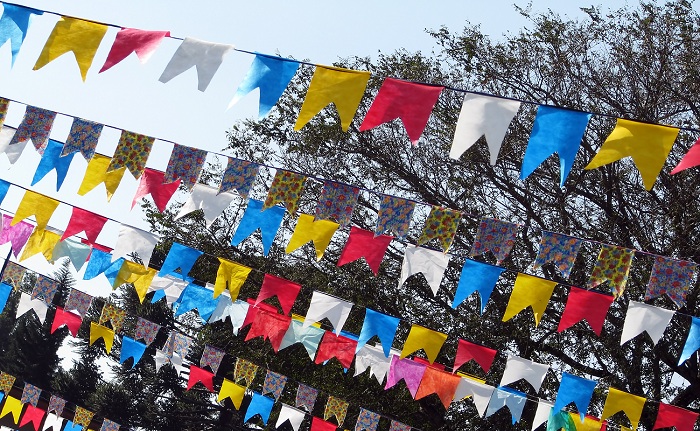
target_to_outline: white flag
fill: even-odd
[[[198,89],[204,92],[223,61],[223,57],[235,47],[232,45],[220,44],[203,41],[191,38],[185,38],[169,62],[159,79],[160,82],[166,83],[192,67],[196,67],[198,78]]]
[[[156,244],[158,240],[158,236],[152,233],[126,225],[122,225],[119,232],[117,242],[112,253],[112,261],[136,252],[142,261],[144,266],[148,267],[149,262]]]
[[[17,307],[16,318],[18,318],[26,313],[32,309],[42,324],[44,323],[48,309],[48,305],[44,301],[43,299],[38,298],[34,299],[28,294],[21,292],[21,297],[19,303]]]
[[[339,335],[352,309],[353,303],[325,294],[320,292],[314,291],[312,297],[311,302],[304,321],[303,327],[305,328],[310,326],[314,323],[321,321],[323,318],[327,318],[333,326],[335,334]]]
[[[433,294],[437,294],[437,292],[450,259],[450,256],[439,251],[429,249],[410,245],[406,247],[401,273],[401,277],[399,283],[399,287],[404,283],[407,278],[414,274],[422,273],[432,290]]]
[[[550,415],[551,411],[554,405],[548,402],[547,402],[540,399],[538,403],[537,409],[534,417],[531,430],[535,431],[534,430],[546,421],[547,421]]]
[[[549,365],[537,363],[520,357],[509,355],[503,375],[499,386],[504,386],[517,380],[524,379],[530,383],[537,392],[539,390],[549,368]]]
[[[483,416],[485,412],[495,388],[494,387],[469,378],[462,378],[458,386],[453,399],[457,401],[469,396],[471,396],[474,403],[479,414]]]
[[[228,207],[235,197],[234,193],[226,192],[218,194],[218,189],[202,184],[197,183],[193,188],[191,194],[174,219],[176,220],[190,213],[199,209],[203,210],[204,215],[206,222],[208,228],[218,216]]]
[[[676,312],[638,302],[630,301],[626,315],[622,333],[620,345],[621,345],[645,331],[648,333],[654,344],[658,343],[671,320]]]
[[[292,427],[295,431],[299,431],[300,426],[305,417],[306,413],[303,411],[297,409],[286,404],[282,403],[280,412],[275,427],[278,428],[286,421],[289,421]]]

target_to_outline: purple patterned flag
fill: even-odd
[[[146,167],[146,162],[150,154],[155,138],[123,130],[121,134],[119,142],[109,165],[107,169],[107,173],[117,170],[125,166],[135,179],[139,179]]]
[[[579,250],[583,242],[582,240],[562,234],[543,230],[538,253],[532,269],[536,269],[548,262],[554,262],[564,278],[568,278],[572,269]]]
[[[496,258],[499,265],[508,255],[514,246],[519,226],[515,224],[494,219],[487,218],[483,218],[480,223],[472,248],[469,255],[471,257],[484,254],[490,250]]]
[[[254,184],[260,167],[258,164],[249,161],[232,158],[229,157],[226,168],[224,172],[219,190],[220,193],[236,190],[243,199],[247,199],[248,195]]]
[[[41,389],[35,386],[28,383],[25,383],[23,391],[21,398],[21,403],[24,404],[30,403],[32,406],[36,407],[40,397]]]
[[[104,125],[75,117],[70,132],[65,144],[62,149],[61,156],[65,156],[73,153],[80,152],[85,160],[90,160],[93,156]]]
[[[49,111],[44,109],[32,106],[27,106],[23,119],[12,139],[9,145],[24,144],[31,140],[36,150],[41,154],[48,143],[48,139],[56,116],[56,112]]]
[[[262,394],[265,395],[269,393],[273,394],[275,400],[278,400],[281,395],[283,391],[287,381],[287,377],[283,375],[267,370],[267,372],[262,390]]]
[[[375,431],[379,423],[380,415],[365,409],[361,407],[360,411],[355,428],[355,431]]]
[[[197,183],[207,155],[207,151],[190,147],[175,144],[169,160],[165,174],[164,183],[171,183],[181,178],[181,184],[189,190]]]
[[[347,226],[351,221],[352,213],[357,202],[359,194],[359,188],[351,185],[329,181],[324,181],[324,185],[316,209],[315,218],[322,220],[334,220],[342,227]]]
[[[375,234],[380,235],[389,232],[399,239],[403,239],[408,232],[413,212],[415,208],[415,202],[413,201],[400,198],[388,195],[384,195],[381,202]]]
[[[689,261],[677,260],[660,256],[656,256],[647,288],[645,296],[645,300],[665,294],[679,307],[685,306],[686,296],[695,274],[697,270],[697,264]]]
[[[192,340],[191,338],[183,334],[173,331],[171,331],[168,338],[166,342],[163,350],[171,357],[176,354],[182,358],[184,358],[187,356]]]
[[[0,232],[0,244],[11,243],[12,251],[15,257],[17,257],[29,238],[34,229],[33,225],[24,221],[19,222],[12,227],[11,223],[14,217],[3,213],[2,218],[2,229]]]
[[[312,412],[318,395],[318,390],[312,387],[303,384],[299,384],[296,396],[295,406],[300,407],[306,409],[308,413]]]
[[[84,318],[86,314],[92,303],[92,296],[84,292],[80,291],[76,289],[71,289],[68,296],[64,309],[67,311],[76,311],[80,316]]]
[[[55,395],[51,395],[48,407],[46,411],[49,413],[53,411],[57,416],[61,416],[65,407],[66,401],[63,399]]]
[[[209,345],[205,345],[204,351],[200,360],[200,367],[209,366],[215,375],[226,352]]]
[[[587,285],[588,288],[594,288],[606,281],[610,281],[613,295],[617,298],[622,295],[625,289],[629,271],[634,255],[634,250],[606,244],[603,244]]]
[[[394,420],[391,421],[390,430],[388,431],[411,431],[411,427],[409,426]]]
[[[154,341],[161,326],[160,325],[139,317],[136,325],[134,339],[136,340],[143,339],[146,345],[150,345]]]
[[[307,177],[301,174],[278,169],[276,173],[263,206],[263,210],[267,209],[278,203],[283,203],[290,214],[294,214],[297,209],[299,200],[303,191],[305,181]]]
[[[433,206],[424,226],[423,230],[417,241],[417,245],[423,245],[433,239],[438,239],[442,247],[443,252],[447,252],[453,241],[462,216],[461,212],[442,207]]]
[[[39,298],[43,300],[48,304],[52,302],[58,288],[58,283],[55,281],[41,274],[37,274],[36,282],[32,291],[31,298],[34,299]]]

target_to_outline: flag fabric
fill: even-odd
[[[82,196],[88,193],[100,184],[104,183],[107,195],[107,201],[109,202],[120,184],[123,176],[126,170],[126,166],[115,170],[109,170],[109,167],[112,162],[111,158],[95,153],[89,162],[84,176],[77,193]]]
[[[416,400],[423,398],[431,394],[437,394],[445,408],[448,409],[453,399],[461,379],[461,377],[452,374],[432,367],[426,367],[424,374],[415,396]]]
[[[121,28],[117,34],[106,60],[99,73],[104,72],[128,57],[131,53],[135,53],[142,64],[148,60],[164,38],[170,36],[170,31],[148,31],[130,28]]]
[[[402,239],[407,235],[415,206],[416,202],[389,195],[383,195],[378,215],[377,225],[375,231],[375,235],[380,235],[388,232],[396,236],[397,238]]]
[[[236,190],[241,197],[247,200],[250,191],[253,187],[259,171],[260,165],[249,161],[228,157],[227,160],[227,165],[222,176],[221,184],[219,188],[219,193],[222,193]]]
[[[12,226],[29,217],[34,215],[36,222],[36,230],[39,231],[46,229],[49,221],[54,212],[59,205],[59,201],[51,198],[42,194],[37,193],[30,190],[26,190],[20,203],[10,224]]]
[[[326,180],[322,189],[315,212],[315,219],[336,221],[342,227],[346,227],[351,221],[351,217],[359,195],[359,189],[358,187]]]
[[[654,256],[654,263],[645,294],[645,300],[646,300],[666,294],[679,308],[685,305],[687,294],[698,267],[696,263],[688,261],[672,259],[661,256]]]
[[[248,267],[232,261],[219,257],[218,259],[220,263],[217,273],[214,288],[214,298],[216,298],[225,290],[229,291],[231,300],[235,300],[238,296],[240,289],[247,279],[252,269]]]
[[[303,327],[307,327],[326,318],[330,321],[334,329],[335,334],[339,335],[345,323],[349,316],[353,303],[341,299],[318,291],[314,291],[311,300],[304,322]]]
[[[106,172],[111,172],[125,167],[132,175],[135,179],[139,179],[146,167],[146,163],[152,149],[155,138],[124,130],[122,130],[119,141]]]
[[[212,224],[223,212],[231,203],[235,197],[233,193],[225,193],[218,192],[216,188],[202,184],[195,184],[191,191],[191,193],[186,202],[181,206],[179,211],[173,220],[178,220],[188,214],[201,209],[203,213],[207,228],[209,228]]]
[[[13,4],[3,3],[3,12],[0,18],[0,46],[5,44],[9,39],[11,45],[12,59],[12,65],[13,65],[20,50],[29,27],[32,15],[43,15],[43,11]]]
[[[234,49],[233,45],[213,43],[192,38],[186,37],[176,51],[158,80],[165,83],[193,67],[196,67],[198,79],[198,90],[204,92],[210,83],[223,61],[224,56],[229,52]]]
[[[391,364],[389,370],[385,387],[385,390],[389,389],[395,385],[400,381],[403,380],[412,397],[415,397],[417,391],[426,369],[428,365],[408,359],[401,359],[397,356],[393,355],[391,360]]]
[[[56,176],[56,191],[60,190],[67,174],[74,155],[74,153],[66,155],[62,155],[63,148],[63,144],[53,140],[49,139],[36,170],[31,183],[32,186],[36,184],[50,172],[55,170]]]
[[[23,221],[13,224],[13,216],[2,214],[2,228],[0,231],[0,244],[4,244],[10,241],[13,254],[16,258],[32,234],[34,226],[27,222]]]
[[[347,401],[338,398],[333,396],[334,395],[329,395],[324,411],[324,420],[327,420],[333,416],[335,416],[339,426],[343,425],[349,404]]]
[[[75,116],[68,137],[62,149],[61,156],[65,156],[79,151],[85,160],[91,160],[93,156],[104,126],[98,123],[76,117]]]
[[[362,348],[372,337],[377,336],[383,347],[385,356],[388,358],[390,354],[390,350],[397,330],[400,322],[399,318],[387,315],[373,310],[369,308],[365,308],[365,316],[360,334],[357,343],[356,352],[359,352]]]
[[[453,369],[453,373],[464,364],[473,359],[479,364],[485,373],[488,372],[498,351],[481,345],[479,345],[459,338]]]
[[[641,397],[610,387],[607,396],[600,419],[604,420],[618,412],[621,411],[625,413],[631,424],[633,429],[637,429],[644,405],[646,402],[646,398]]]
[[[233,247],[237,246],[245,239],[260,228],[264,257],[268,254],[285,213],[284,208],[277,206],[273,206],[267,209],[263,209],[263,202],[251,199],[248,203],[242,218],[232,238],[231,243]]]
[[[517,224],[502,221],[494,219],[483,218],[480,223],[469,256],[472,257],[484,254],[490,250],[496,258],[498,266],[505,260],[514,246],[519,227]]]
[[[133,209],[138,200],[150,194],[156,206],[161,213],[166,209],[168,203],[180,185],[180,180],[178,179],[173,182],[164,184],[164,173],[149,168],[145,168],[140,177],[138,186],[132,201],[131,208]]]
[[[357,345],[357,341],[342,335],[336,335],[329,331],[326,331],[318,347],[317,353],[314,363],[319,364],[324,363],[333,358],[337,359],[345,369],[349,369],[353,361]]]
[[[597,383],[596,381],[583,378],[564,372],[561,381],[553,409],[555,413],[565,409],[567,405],[573,402],[580,415],[581,422],[583,422],[592,396]]]
[[[162,265],[158,275],[161,276],[165,276],[171,274],[176,274],[175,271],[180,269],[180,275],[184,281],[198,259],[204,252],[184,245],[176,242],[173,242],[163,264]]]
[[[73,206],[72,209],[71,217],[68,224],[63,233],[61,240],[62,241],[74,235],[84,232],[88,241],[91,243],[96,243],[99,235],[107,221],[107,217],[102,216],[78,207]]]
[[[400,355],[400,358],[404,358],[410,354],[415,352],[421,349],[425,352],[428,359],[431,364],[436,360],[441,349],[447,338],[447,334],[426,328],[419,325],[413,324],[407,337]]]
[[[606,281],[610,282],[612,293],[616,298],[622,295],[625,289],[630,267],[635,253],[634,250],[606,244],[603,244],[599,253],[598,258],[590,276],[587,286],[589,289],[594,288]]]
[[[564,278],[568,278],[573,267],[580,248],[583,243],[583,240],[558,233],[546,231],[542,231],[541,239],[537,257],[533,265],[533,269],[537,269],[548,262],[554,262]]]
[[[452,308],[456,308],[474,292],[478,292],[481,301],[480,308],[481,313],[483,314],[489,299],[501,274],[506,269],[501,267],[495,266],[469,259],[466,259],[462,269],[457,288],[453,299]]]
[[[10,163],[15,163],[21,154],[22,150],[28,141],[31,140],[36,150],[41,154],[48,143],[49,136],[51,132],[57,113],[55,112],[28,105],[26,108],[25,113],[20,124],[10,142],[7,150]],[[16,145],[19,147],[12,148]]]
[[[462,216],[461,212],[442,207],[433,206],[423,228],[423,229],[416,243],[418,245],[423,245],[434,239],[438,239],[442,249],[446,253],[452,244]]]
[[[306,214],[300,214],[294,231],[285,250],[287,254],[291,253],[309,242],[313,242],[317,260],[321,260],[334,234],[339,227],[339,224],[329,220],[314,220],[313,216]]]
[[[596,334],[600,336],[608,310],[615,298],[612,296],[593,291],[590,291],[572,286],[568,296],[564,311],[560,320],[557,331],[560,332],[572,326],[576,323],[585,319]]]
[[[378,275],[379,268],[387,249],[393,238],[387,235],[381,235],[375,236],[374,232],[362,229],[355,226],[351,226],[349,236],[341,253],[338,261],[337,266],[342,266],[360,259],[364,258],[368,265],[375,275]]]
[[[526,308],[531,306],[533,313],[535,322],[535,326],[538,326],[549,302],[549,300],[557,283],[556,282],[525,274],[519,273],[517,277],[505,312],[502,321],[507,321]]]
[[[167,166],[163,183],[172,183],[179,179],[181,183],[186,189],[191,191],[193,186],[197,183],[205,161],[207,156],[206,150],[174,144],[172,152]]]
[[[290,214],[294,214],[297,209],[299,200],[303,191],[305,181],[307,177],[301,174],[289,171],[278,169],[271,185],[264,203],[263,210],[269,209],[278,203],[283,203]]]
[[[655,345],[659,342],[675,313],[674,311],[664,309],[640,302],[630,301],[628,307],[625,317],[621,338],[620,346],[643,332],[647,332]]]
[[[538,393],[543,382],[550,367],[546,364],[541,364],[527,359],[512,355],[509,355],[507,360],[505,369],[500,382],[500,386],[506,385],[522,379],[526,380]]]
[[[411,276],[418,273],[422,273],[435,296],[436,295],[440,285],[445,271],[450,260],[450,256],[435,250],[408,245],[405,250],[401,273],[401,277],[399,281],[399,287]]]

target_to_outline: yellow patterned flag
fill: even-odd
[[[335,416],[340,427],[344,422],[349,404],[348,402],[338,398],[329,395],[324,411],[324,420],[328,420],[330,417]]]
[[[254,379],[257,372],[258,366],[246,360],[239,358],[237,358],[234,371],[234,380],[237,382],[241,380],[246,380],[246,386],[250,386]]]
[[[141,265],[125,259],[118,273],[113,286],[115,288],[125,283],[132,283],[142,304],[153,279],[157,273],[157,270],[145,267]]]
[[[240,291],[240,289],[246,280],[252,269],[240,264],[223,258],[219,258],[220,263],[214,287],[214,298],[217,298],[224,290],[228,289],[232,300],[236,299]]]
[[[237,384],[227,379],[224,379],[220,390],[218,396],[218,400],[219,402],[227,398],[231,399],[236,409],[240,409],[242,401],[245,395],[246,387]]]
[[[316,251],[316,259],[320,261],[324,254],[325,250],[328,246],[332,237],[340,225],[329,220],[318,220],[314,221],[314,217],[307,214],[301,214],[298,219],[295,229],[290,239],[285,251],[288,255],[312,240]]]
[[[20,400],[15,398],[11,396],[6,396],[3,407],[0,413],[0,418],[4,417],[11,413],[15,424],[19,422],[23,406]]]
[[[610,387],[600,420],[604,420],[620,411],[623,411],[629,419],[633,429],[637,429],[638,425],[646,399],[645,398],[630,394],[620,390]]]
[[[370,72],[353,70],[324,66],[317,66],[293,130],[299,130],[324,108],[331,103],[335,104],[340,118],[343,131],[347,131],[359,106],[370,76]]]
[[[47,41],[33,69],[38,70],[60,56],[68,52],[73,52],[80,70],[83,81],[85,81],[87,73],[91,65],[96,52],[100,44],[108,29],[106,25],[96,23],[75,18],[61,17],[56,24]]]
[[[4,372],[0,372],[0,392],[4,392],[5,394],[9,394],[13,387],[17,377]]]
[[[107,354],[110,354],[114,339],[114,331],[108,327],[102,326],[94,322],[91,322],[90,331],[90,345],[94,344],[98,339],[102,338],[105,344]]]
[[[22,261],[39,253],[43,254],[43,255],[47,261],[52,261],[53,251],[62,235],[48,230],[39,230],[35,229],[30,236],[21,255],[19,260]]]
[[[615,128],[607,138],[596,155],[584,169],[588,170],[597,168],[629,156],[633,159],[642,177],[646,189],[651,190],[656,179],[664,164],[674,142],[679,132],[677,128],[637,122],[618,118]]]
[[[95,413],[88,410],[80,406],[76,406],[74,418],[74,424],[81,425],[86,428],[88,427]]]
[[[118,187],[127,168],[125,167],[107,172],[107,170],[112,160],[111,158],[100,154],[95,154],[88,164],[84,177],[78,191],[78,195],[83,196],[100,184],[104,183],[107,193],[107,200],[110,200]]]
[[[49,220],[59,204],[59,201],[37,193],[27,190],[22,199],[11,222],[11,227],[19,222],[31,216],[35,217],[37,226],[37,230],[42,230],[46,228]]]
[[[550,299],[554,288],[558,283],[544,279],[520,273],[517,276],[504,316],[501,321],[507,321],[529,306],[532,307],[536,327],[538,325]]]
[[[110,322],[113,329],[115,333],[120,331],[125,319],[126,315],[125,311],[110,303],[106,303],[103,307],[98,323],[101,324],[108,322]]]
[[[447,338],[447,334],[428,329],[416,324],[412,325],[408,336],[404,344],[400,357],[402,359],[414,352],[423,349],[427,356],[430,363],[434,362]]]

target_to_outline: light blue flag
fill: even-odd
[[[12,61],[12,65],[14,65],[15,60],[25,38],[29,25],[30,19],[32,14],[38,15],[42,15],[43,11],[29,8],[18,5],[3,3],[3,13],[0,19],[0,46],[4,45],[9,40],[11,41]]]
[[[264,424],[267,424],[270,414],[274,404],[274,399],[262,395],[257,393],[253,392],[252,399],[248,407],[244,417],[244,423],[250,419],[257,414],[260,415]]]
[[[304,328],[303,326],[303,322],[293,319],[292,319],[291,324],[281,342],[279,351],[296,343],[301,343],[305,348],[311,360],[313,360],[321,339],[326,331],[324,329],[312,326]]]
[[[204,287],[193,284],[189,284],[182,293],[178,301],[179,304],[175,316],[178,316],[196,308],[204,325],[218,305],[218,299],[213,298],[213,291]]]
[[[597,382],[583,378],[564,372],[562,378],[554,406],[552,411],[557,412],[563,409],[573,401],[580,414],[581,422],[583,421]]]
[[[452,308],[456,308],[469,296],[475,292],[479,293],[481,301],[481,313],[483,314],[487,303],[492,293],[498,279],[505,268],[500,267],[483,263],[469,259],[467,259],[462,269],[459,282],[454,297]]]
[[[3,311],[9,297],[9,296],[13,289],[12,286],[9,285],[3,282],[1,283],[0,284],[0,314]]]
[[[124,335],[122,339],[122,344],[120,356],[120,363],[124,363],[128,358],[133,358],[133,364],[131,368],[133,369],[142,357],[145,351],[147,346],[145,344]]]
[[[188,247],[174,241],[158,274],[159,276],[164,277],[165,275],[172,274],[180,276],[184,280],[196,261],[203,253],[202,251]],[[181,274],[177,274],[173,272],[179,268],[181,270]]]
[[[527,398],[526,394],[509,388],[502,387],[498,387],[492,394],[491,398],[484,417],[488,417],[495,413],[500,409],[504,407],[508,408],[511,414],[513,425],[520,420]]]
[[[63,430],[64,431],[82,431],[83,427],[82,425],[75,424],[71,421],[70,420],[66,420],[66,424]]]
[[[39,164],[35,172],[31,185],[34,185],[46,176],[50,171],[55,170],[57,178],[57,191],[61,188],[66,176],[75,152],[64,156],[60,156],[63,149],[63,144],[53,140],[49,139]]]
[[[103,273],[112,285],[115,283],[117,275],[124,261],[124,258],[120,258],[113,262],[112,261],[112,254],[93,248],[83,279],[86,280],[90,280]]]
[[[280,206],[274,206],[262,212],[263,202],[261,201],[252,199],[248,201],[247,207],[240,223],[231,241],[231,245],[235,247],[259,228],[261,232],[261,236],[263,247],[263,254],[267,256],[283,218],[285,212],[285,208]]]
[[[375,335],[379,338],[386,357],[389,357],[390,352],[397,329],[400,322],[399,318],[394,317],[377,312],[366,307],[366,313],[362,328],[359,336],[356,353]]]
[[[259,111],[259,119],[263,119],[277,102],[294,76],[300,64],[298,61],[256,53],[255,57],[248,72],[239,86],[236,93],[229,105],[229,108],[245,96],[258,87],[260,94]]]
[[[680,365],[692,356],[700,347],[700,318],[696,317],[692,317],[691,325],[688,336],[685,342],[684,347],[679,359],[678,364]]]
[[[575,424],[572,420],[569,412],[565,411],[556,411],[552,408],[551,410],[546,429],[546,431],[560,431],[562,428],[566,431],[575,431],[576,429]]]
[[[55,247],[53,251],[52,258],[54,261],[62,257],[68,257],[71,263],[78,272],[87,260],[91,250],[90,246],[81,242],[69,238],[59,242]]]
[[[539,106],[521,168],[521,180],[525,179],[543,162],[552,154],[558,153],[560,161],[560,186],[563,186],[564,182],[570,171],[579,148],[591,114],[587,113],[545,106]]]
[[[10,188],[11,183],[8,182],[0,179],[0,204],[1,204]]]

